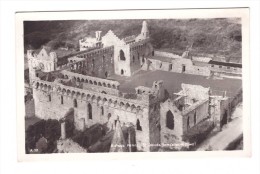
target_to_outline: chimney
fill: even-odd
[[[96,40],[99,41],[101,40],[101,32],[103,31],[97,31],[95,32],[96,36]]]

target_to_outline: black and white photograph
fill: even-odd
[[[225,152],[233,151],[242,153],[245,149],[245,127],[243,123],[250,117],[246,114],[243,96],[245,92],[243,84],[248,77],[244,72],[244,59],[249,59],[248,52],[244,51],[244,42],[248,41],[248,24],[247,20],[248,9],[223,9],[227,16],[212,16],[205,14],[197,17],[191,13],[184,17],[168,16],[155,18],[142,16],[131,18],[119,15],[115,18],[109,18],[109,14],[99,19],[90,17],[91,12],[80,12],[88,18],[81,17],[77,19],[65,18],[74,12],[69,12],[61,19],[53,19],[52,11],[42,19],[37,20],[37,12],[30,14],[34,17],[19,20],[22,25],[20,36],[21,50],[18,54],[19,58],[23,57],[24,82],[23,86],[24,96],[24,114],[20,113],[19,118],[23,120],[20,126],[23,153],[30,156],[38,154],[77,153],[85,154],[89,153],[142,152],[157,152],[168,153],[202,151]],[[96,13],[107,14],[112,12],[97,11]],[[175,10],[170,10],[170,13],[180,13]],[[136,10],[126,12],[135,14]],[[122,14],[119,10],[113,14]],[[157,13],[164,12],[158,9]]]

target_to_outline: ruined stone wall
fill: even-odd
[[[159,60],[152,59],[148,59],[149,61],[149,70],[158,70],[174,72],[181,73],[194,74],[198,75],[209,76],[210,75],[210,71],[208,67],[206,66],[199,66],[193,65],[192,61],[189,59],[179,58],[181,59],[174,59],[170,62],[166,62]]]
[[[34,87],[33,91],[33,95],[35,106],[35,113],[36,117],[47,120],[48,119],[54,119],[58,120],[62,119],[69,110],[69,109],[73,107],[73,102],[70,97],[66,96],[63,96],[63,102],[65,104],[61,104],[61,97],[62,95],[49,91],[45,91],[40,89],[35,89]]]
[[[163,62],[159,60],[153,59],[148,59],[148,70],[156,70],[169,71],[170,65],[172,63],[168,62]]]
[[[161,143],[161,134],[160,115],[160,102],[156,102],[149,106],[149,129],[150,135],[149,133],[150,143],[150,151],[158,151],[159,146],[156,146]]]
[[[115,45],[114,54],[115,70],[115,74],[121,75],[124,76],[130,76],[135,72],[138,70],[145,64],[146,60],[145,56],[151,54],[152,50],[149,45],[149,39],[148,39],[132,43],[125,45]],[[121,58],[123,53],[124,57],[125,58]]]
[[[34,54],[34,51],[32,50],[28,50],[27,53],[28,61],[29,71],[35,68],[39,68],[44,72],[50,72],[56,70],[57,64],[57,56],[55,52],[51,52],[48,56],[48,54],[45,49],[43,49],[38,53],[40,54]]]
[[[114,48],[114,64],[115,74],[125,76],[131,76],[130,61],[131,63],[130,54],[130,49],[129,45],[116,45]]]
[[[242,73],[242,68],[235,67],[231,67],[220,65],[210,65],[209,63],[209,67],[208,65],[209,69],[213,72],[224,73],[234,74],[241,75]]]
[[[112,129],[113,128],[113,124],[118,117],[122,124],[130,123],[134,125],[137,125],[137,119],[142,130],[138,130],[136,126],[136,138],[137,146],[138,150],[143,151],[149,151],[149,141],[150,143],[149,134],[149,126],[148,107],[149,103],[148,99],[146,100],[140,100],[127,99],[107,94],[103,94],[98,92],[87,90],[80,89],[63,85],[58,83],[44,81],[35,79],[33,83],[33,91],[35,103],[36,116],[42,119],[60,119],[64,118],[65,114],[72,108],[74,109],[74,118],[76,129],[81,130],[85,127],[89,127],[94,124],[99,123],[104,123],[108,122]]]
[[[169,99],[162,103],[161,102],[160,109],[160,113],[161,119],[160,117],[161,133],[161,143],[174,143],[182,141],[183,129],[183,119],[181,113],[177,107],[175,106],[173,101]],[[173,129],[168,128],[167,125],[167,113],[169,114],[170,112],[173,116],[174,120],[174,125]]]
[[[105,78],[110,75],[114,74],[114,48],[112,47],[104,47],[104,48],[92,50],[93,51],[88,51],[80,53],[77,56],[81,58],[85,58],[85,65],[87,73],[88,74],[92,74],[92,75],[100,77]]]
[[[172,71],[175,72],[181,73],[194,74],[199,75],[208,76],[210,75],[210,71],[208,67],[205,67],[193,65],[193,63],[190,59],[186,59],[182,58],[183,59],[177,59],[174,61],[172,61]]]
[[[211,102],[210,113],[211,117],[215,124],[218,129],[221,130],[222,126],[228,122],[230,120],[231,116],[231,106],[230,104],[231,100],[226,97],[223,98],[223,96],[211,96]],[[226,122],[224,123],[223,124],[223,120],[225,116]]]
[[[150,41],[149,39],[145,39],[137,42],[131,43],[130,44],[130,68],[131,74],[133,74],[145,65],[147,60],[146,56],[152,54],[153,49],[150,43]]]
[[[182,113],[183,117],[183,132],[184,134],[188,132],[186,131],[189,131],[189,129],[195,126],[202,121],[209,117],[208,108],[209,104],[209,100],[202,100],[204,101],[199,101],[192,106],[191,106],[183,111]]]

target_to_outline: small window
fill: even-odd
[[[220,66],[219,64],[219,68],[222,68],[221,64]]]
[[[101,107],[101,114],[103,117],[104,113],[104,109],[102,105]]]
[[[214,65],[211,65],[211,67],[214,67]]]
[[[77,101],[78,100],[74,99],[73,104],[76,109],[77,107]]]
[[[61,96],[61,104],[63,104],[63,96]]]
[[[49,101],[51,101],[51,95],[48,96]]]
[[[88,114],[88,118],[91,119],[92,119],[92,107],[90,103],[87,105]]]
[[[169,70],[172,70],[172,64],[169,65]]]
[[[197,116],[195,111],[194,116],[194,126],[197,122]]]
[[[142,131],[142,127],[141,127],[139,119],[137,119],[137,121],[136,126],[137,130]]]

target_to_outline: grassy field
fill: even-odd
[[[120,90],[123,92],[135,92],[134,88],[138,86],[141,86],[152,87],[152,84],[154,81],[163,80],[163,84],[170,94],[178,92],[181,90],[181,84],[184,83],[189,84],[200,85],[204,87],[209,87],[213,90],[220,91],[227,91],[227,95],[231,97],[236,94],[236,93],[242,86],[242,82],[241,80],[233,79],[225,79],[221,80],[217,79],[208,79],[205,77],[197,75],[185,74],[176,73],[172,72],[160,71],[140,71],[139,73],[134,75],[134,76],[127,78],[124,80],[119,80],[120,84]]]

